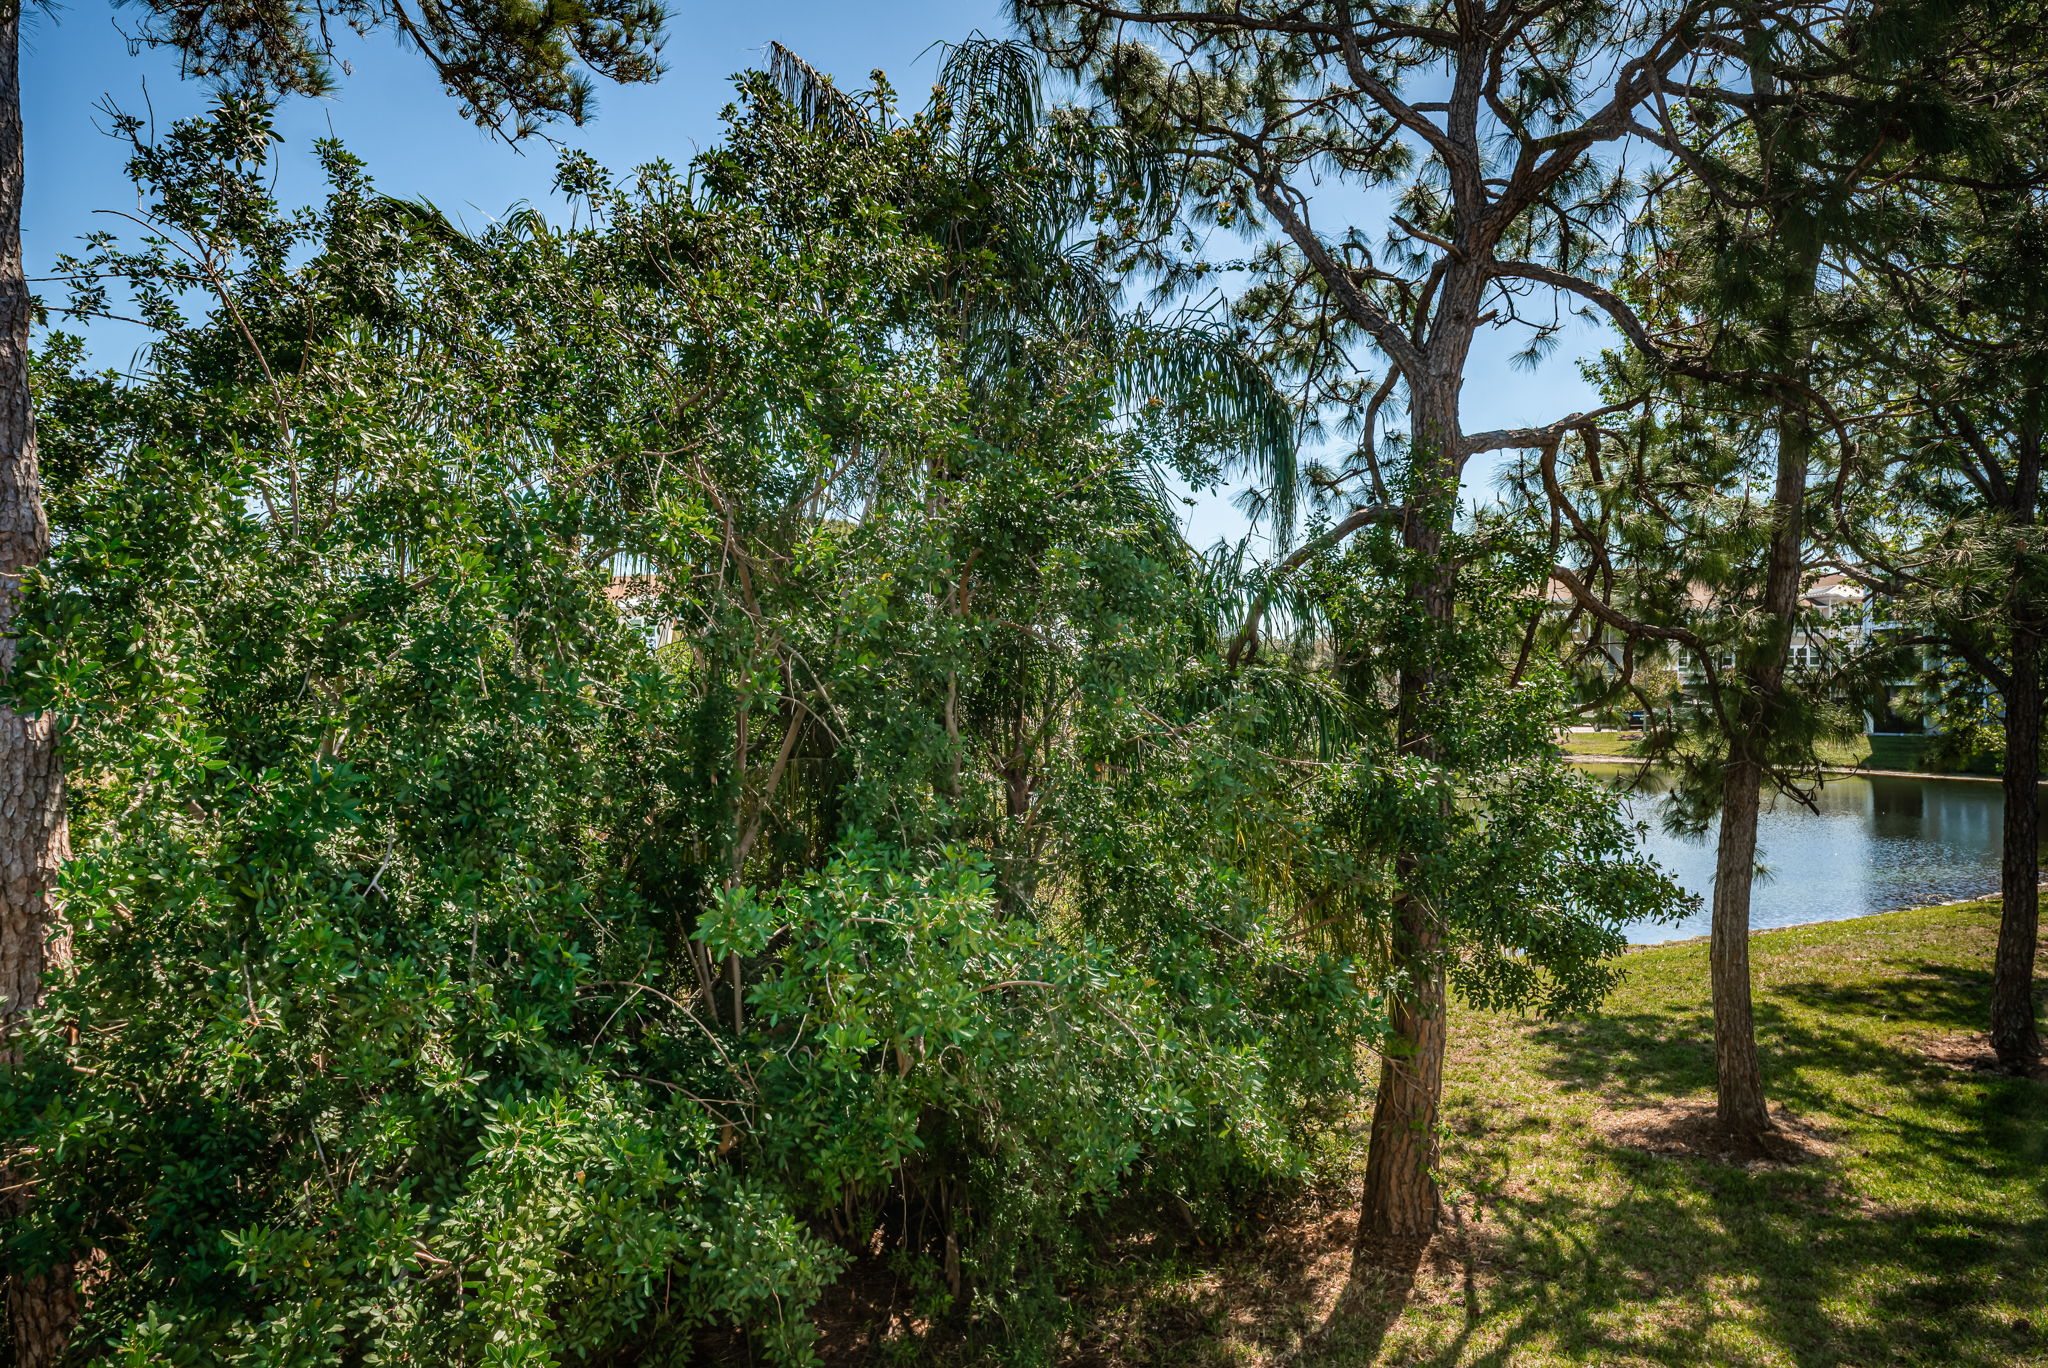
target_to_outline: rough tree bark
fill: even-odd
[[[1391,944],[1393,966],[1407,982],[1390,1007],[1390,1042],[1383,1055],[1368,1152],[1359,1239],[1404,1240],[1433,1236],[1441,1213],[1436,1182],[1438,1125],[1446,1034],[1446,986],[1440,930],[1427,900],[1414,891],[1421,861],[1404,854]],[[1416,486],[1403,518],[1402,537],[1416,575],[1409,590],[1427,636],[1400,669],[1397,682],[1398,741],[1404,752],[1430,758],[1436,750],[1429,704],[1438,685],[1435,636],[1451,627],[1455,601],[1454,569],[1444,554],[1443,537],[1457,498],[1460,440],[1459,389],[1485,279],[1477,272],[1460,271],[1447,279],[1441,320],[1445,343],[1427,376],[1411,376],[1411,434],[1417,458]]]
[[[2040,634],[2024,627],[2014,631],[2010,685],[2005,698],[2006,736],[2003,784],[2004,806],[2001,872],[2002,915],[1993,975],[1990,1026],[1990,1040],[2001,1066],[2016,1072],[2030,1070],[2040,1058],[2040,1042],[2034,1004],[2034,969],[2039,930],[2039,794],[2041,729]]]
[[[1749,952],[1750,910],[1764,772],[1763,751],[1777,722],[1788,655],[1799,609],[1805,535],[1804,502],[1814,442],[1812,416],[1803,402],[1787,399],[1780,408],[1772,511],[1773,523],[1763,602],[1766,633],[1742,668],[1737,716],[1724,775],[1710,938],[1710,977],[1715,1020],[1717,1120],[1723,1129],[1738,1136],[1761,1136],[1774,1128],[1768,1114],[1755,1035]],[[1809,261],[1793,279],[1810,296],[1817,261]],[[1793,371],[1803,381],[1803,363]]]
[[[2012,617],[2010,679],[2004,695],[2006,736],[2003,783],[2004,808],[2001,871],[2002,913],[1993,976],[1990,1027],[1991,1044],[2002,1067],[2019,1073],[2032,1069],[2039,1059],[2040,1041],[2034,1006],[2034,971],[2039,929],[2039,792],[2042,700],[2040,678],[2041,627],[2032,607],[2032,576],[2022,571],[2013,576],[2013,594],[2020,602]],[[2030,420],[2021,426],[2012,491],[2012,522],[2021,529],[2036,524],[2041,476],[2039,423]]]
[[[1751,758],[1731,756],[1725,769],[1711,918],[1710,969],[1715,1035],[1717,1121],[1734,1134],[1756,1135],[1771,1129],[1755,1037],[1749,954],[1750,901],[1755,861],[1762,777],[1761,767]]]
[[[11,1067],[16,1053],[5,1045],[21,1016],[40,1006],[45,973],[69,962],[69,937],[53,915],[51,896],[60,864],[69,853],[62,784],[52,718],[18,714],[0,697],[0,1067]],[[15,659],[13,621],[23,574],[39,563],[48,550],[49,534],[42,507],[27,371],[30,313],[20,234],[24,165],[19,79],[21,0],[0,0],[0,692],[4,692]],[[16,1368],[43,1368],[61,1353],[77,1311],[73,1270],[64,1265],[37,1276],[9,1278],[6,1301]],[[24,1209],[33,1175],[0,1170],[10,1216]]]
[[[1389,1022],[1391,1043],[1383,1053],[1370,1137],[1359,1236],[1362,1241],[1426,1238],[1435,1232],[1440,1214],[1436,1183],[1438,1115],[1446,1038],[1445,979],[1438,953],[1439,937],[1423,900],[1407,895],[1398,905],[1395,932],[1395,962],[1411,972],[1409,990],[1393,1002]]]

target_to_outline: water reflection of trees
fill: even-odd
[[[1758,888],[1754,925],[1760,928],[1861,915],[1894,908],[1996,893],[2003,797],[1995,784],[1888,776],[1833,777],[1813,794],[1812,807],[1782,795],[1766,807],[1760,823],[1760,859],[1769,876]],[[1713,874],[1712,843],[1671,835],[1661,825],[1662,796],[1671,787],[1668,776],[1618,766],[1607,776],[1630,789],[1629,807],[1647,829],[1642,845],[1687,888],[1704,896],[1710,891]],[[1702,924],[1638,928],[1640,939],[1659,940],[1705,933]]]

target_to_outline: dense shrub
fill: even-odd
[[[38,1196],[6,1244],[14,1268],[83,1262],[80,1362],[193,1364],[684,1362],[698,1326],[737,1325],[774,1362],[808,1355],[808,1309],[851,1258],[888,1256],[937,1322],[1022,1354],[1047,1341],[1091,1212],[1218,1212],[1232,1190],[1300,1171],[1315,1118],[1353,1088],[1356,1051],[1379,1019],[1370,976],[1292,914],[1320,878],[1314,790],[1287,782],[1278,756],[1323,744],[1290,720],[1333,704],[1279,666],[1234,690],[1213,663],[1214,614],[1147,471],[1214,459],[1213,433],[1258,396],[1215,334],[1151,328],[1076,285],[1079,261],[1043,269],[1045,182],[947,179],[972,131],[948,104],[853,144],[809,129],[757,82],[693,184],[655,167],[619,185],[574,156],[562,170],[583,226],[565,232],[528,213],[469,237],[424,208],[383,202],[339,147],[321,148],[333,188],[322,207],[286,213],[268,199],[264,114],[239,103],[136,150],[156,237],[91,243],[80,311],[126,280],[155,338],[138,375],[91,375],[61,338],[37,364],[58,546],[37,593],[26,687],[64,719],[76,852],[63,886],[78,953],[5,1084],[7,1144]]]

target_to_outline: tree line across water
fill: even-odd
[[[839,87],[789,52],[739,79],[722,142],[684,167],[557,162],[566,222],[527,208],[472,232],[428,204],[387,199],[340,144],[319,143],[323,199],[277,201],[269,98],[324,89],[327,20],[398,29],[475,118],[514,137],[584,109],[584,71],[652,80],[663,16],[644,3],[496,10],[151,6],[145,33],[224,85],[213,112],[156,134],[121,117],[142,210],[66,259],[39,316],[21,269],[17,12],[0,35],[0,560],[5,564],[0,933],[9,1336],[15,1363],[688,1363],[706,1327],[739,1327],[767,1362],[803,1363],[834,1280],[879,1267],[928,1338],[1024,1362],[1053,1352],[1068,1292],[1113,1231],[1224,1228],[1263,1192],[1317,1172],[1359,1095],[1371,1093],[1359,1238],[1415,1242],[1437,1227],[1436,1143],[1448,997],[1545,1014],[1598,1010],[1631,924],[1676,916],[1686,897],[1638,853],[1613,796],[1560,757],[1554,736],[1574,715],[1641,703],[1682,824],[1719,823],[1712,947],[1719,1127],[1757,1145],[1774,1130],[1750,1007],[1746,934],[1760,801],[1811,784],[1846,690],[1926,657],[2006,755],[2005,899],[1988,1042],[2005,1068],[2035,1061],[2044,365],[2044,16],[2029,3],[1527,0],[1396,7],[1331,0],[1017,0],[1017,38],[952,48],[928,101]],[[1612,326],[1597,409],[1521,430],[1468,431],[1462,411],[1479,339],[1509,329],[1540,359],[1576,311]],[[1864,586],[1905,626],[1817,662],[1789,658],[1816,575]],[[1177,487],[1240,489],[1276,553],[1185,544]],[[148,330],[128,372],[96,370],[65,322],[117,316]],[[1460,496],[1476,458],[1503,463],[1497,499]],[[1651,693],[1675,661],[1697,681],[1679,700]]]

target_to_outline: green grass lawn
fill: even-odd
[[[1812,1143],[1803,1162],[1738,1161],[1687,1151],[1673,1122],[1710,1097],[1713,1061],[1703,942],[1633,952],[1625,981],[1600,1017],[1556,1025],[1463,1010],[1454,1016],[1443,1176],[1452,1227],[1415,1267],[1352,1264],[1349,1184],[1278,1211],[1238,1248],[1134,1254],[1092,1304],[1092,1321],[1072,1342],[1072,1361],[1108,1365],[1623,1365],[1859,1365],[2048,1365],[2048,1084],[1974,1072],[1967,1066],[1984,1014],[1997,907],[1983,903],[1889,914],[1762,935],[1754,941],[1759,1030],[1770,1092]]]
[[[1860,735],[1841,739],[1821,740],[1816,748],[1823,763],[1844,767],[1917,772],[1989,774],[1992,768],[1987,761],[1982,761],[1965,770],[1955,771],[1950,763],[1936,752],[1940,738],[1926,735]]]
[[[1815,748],[1823,764],[1836,767],[1932,773],[1950,773],[1950,766],[1934,754],[1938,738],[1920,735],[1858,735],[1844,738],[1821,740]],[[1568,755],[1632,757],[1639,753],[1639,733],[1605,731],[1592,733],[1564,732],[1558,738],[1559,747]],[[1961,772],[1983,775],[1994,771],[1990,761],[1984,760]]]
[[[1559,735],[1559,745],[1565,754],[1625,757],[1636,754],[1636,734],[1612,731],[1594,733],[1566,732]]]

